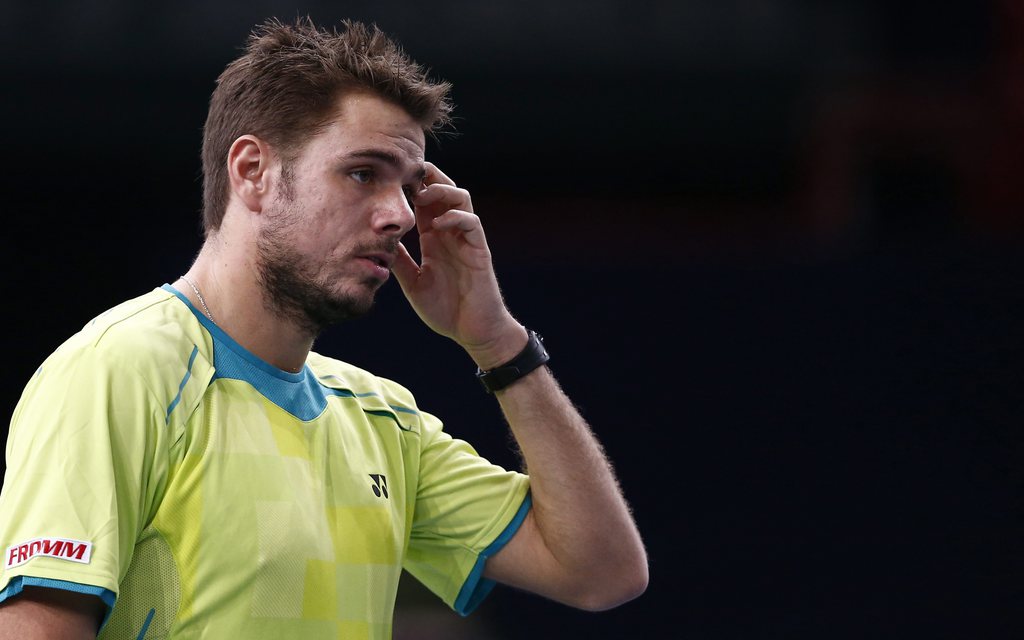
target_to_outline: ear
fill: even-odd
[[[270,180],[269,171],[271,157],[269,147],[263,140],[249,134],[238,137],[232,144],[229,150],[227,160],[229,177],[232,191],[251,212],[262,212],[262,203],[269,192]]]

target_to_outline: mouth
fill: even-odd
[[[373,280],[381,282],[385,281],[389,278],[392,265],[395,260],[395,255],[385,251],[375,251],[356,256],[358,261],[362,263],[367,271],[367,275]]]
[[[369,261],[382,268],[390,270],[392,264],[394,260],[394,256],[383,253],[373,253],[371,254],[367,254],[360,256],[360,257]]]

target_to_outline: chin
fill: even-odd
[[[329,326],[366,315],[372,309],[375,299],[376,286],[367,290],[335,292],[312,299],[306,299],[303,310],[311,328],[315,328],[318,333]]]

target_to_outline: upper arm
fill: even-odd
[[[528,509],[529,480],[526,476],[500,468],[483,459],[464,441],[454,439],[442,432],[436,419],[424,413],[424,443],[419,459],[420,464],[417,476],[416,499],[408,549],[402,566],[460,614],[466,615],[483,599],[494,582],[483,580],[485,560],[519,524]]]
[[[569,565],[559,560],[543,536],[535,508],[530,510],[515,534],[498,552],[488,558],[483,573],[486,578],[540,595],[570,606],[591,611],[601,611],[617,606],[640,595],[647,586],[646,564],[640,572],[621,571],[613,564],[611,573],[601,569],[607,558],[604,554],[593,554],[583,560],[584,564]]]
[[[106,607],[99,597],[59,589],[27,587],[18,596],[0,603],[0,640],[40,640],[54,638],[70,640],[94,640]]]
[[[532,508],[527,514],[520,527],[506,545],[487,560],[484,570],[484,577],[511,586],[538,594],[571,605],[572,588],[564,579],[557,560],[550,552],[544,541],[536,522],[535,513]]]
[[[143,380],[111,358],[102,358],[92,347],[61,350],[47,361],[28,384],[12,420],[7,449],[8,463],[0,500],[0,548],[5,550],[0,571],[0,599],[10,599],[17,611],[36,599],[21,600],[20,587],[45,587],[48,581],[77,584],[68,590],[94,594],[111,606],[134,551],[134,545],[151,505],[157,503],[159,481],[167,465],[167,437],[161,407],[152,400]]]

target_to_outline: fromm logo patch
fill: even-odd
[[[92,543],[78,540],[55,538],[37,538],[20,544],[16,544],[7,548],[5,556],[5,568],[8,569],[22,565],[35,557],[50,557],[84,564],[88,564],[91,559]]]

